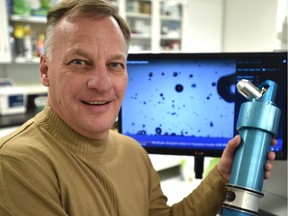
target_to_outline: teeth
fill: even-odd
[[[105,101],[85,101],[85,103],[92,105],[102,105],[108,103]]]

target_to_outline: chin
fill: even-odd
[[[113,126],[113,124],[106,124],[102,123],[102,124],[98,122],[99,123],[96,123],[89,128],[92,133],[105,133],[109,131]],[[96,124],[97,126],[96,128],[95,126]],[[94,129],[93,127],[94,126]]]

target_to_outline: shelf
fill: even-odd
[[[161,15],[161,20],[164,21],[174,21],[181,22],[181,18],[180,17],[176,17],[170,16]]]
[[[17,57],[14,59],[15,63],[22,64],[20,63],[25,64],[32,64],[30,63],[35,64],[40,63],[40,58],[38,57],[29,58],[21,57]]]
[[[126,14],[126,18],[141,19],[151,19],[151,14],[137,13],[131,12],[127,12]]]
[[[180,36],[172,35],[171,36],[167,35],[169,36],[161,35],[161,40],[181,40],[181,37]]]
[[[45,24],[47,20],[46,17],[42,16],[26,16],[12,15],[11,17],[10,15],[10,20],[16,22],[23,22],[34,23]]]
[[[144,40],[149,39],[151,38],[151,35],[149,34],[131,34],[131,38],[134,39],[146,39]]]

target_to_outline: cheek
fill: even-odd
[[[56,73],[51,74],[50,78],[49,76],[50,84],[50,89],[54,91],[55,95],[55,97],[60,98],[64,97],[65,95],[68,96],[67,93],[69,93],[74,90],[77,86],[74,82],[73,84],[73,79],[68,76],[66,75],[68,74],[63,73],[59,70],[55,70]]]
[[[116,87],[116,92],[121,99],[125,98],[124,97],[124,96],[126,89],[128,80],[127,76],[123,77],[122,76],[121,80],[117,80],[115,86],[116,86],[115,89]]]

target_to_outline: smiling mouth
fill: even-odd
[[[81,101],[85,104],[90,105],[98,105],[96,106],[104,105],[109,103],[109,101]]]

